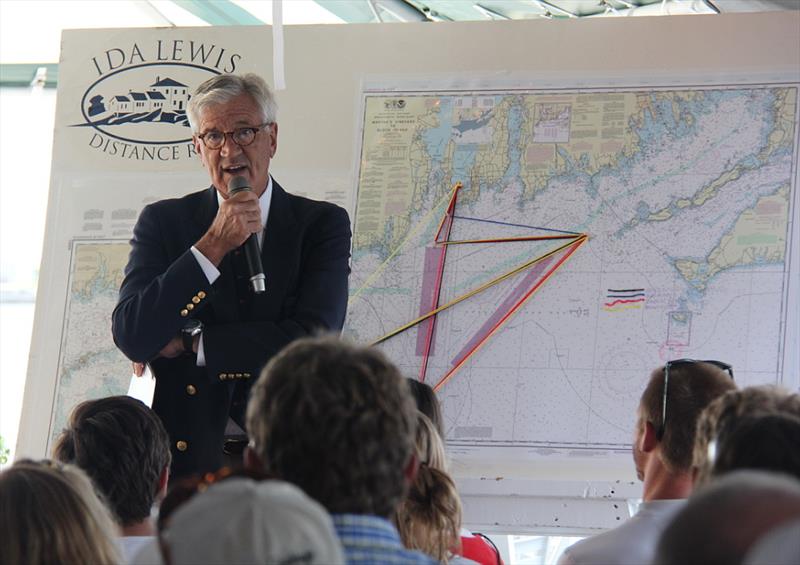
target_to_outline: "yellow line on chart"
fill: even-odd
[[[519,236],[503,238],[479,239],[442,241],[436,242],[442,245],[456,245],[482,243],[504,243],[527,242],[546,241],[569,240],[574,240],[580,237],[582,234],[577,233],[573,235],[553,236]]]
[[[483,337],[473,350],[466,355],[458,364],[450,369],[441,380],[433,386],[434,391],[438,391],[446,382],[450,380],[461,367],[481,348],[490,340],[511,317],[541,289],[544,285],[567,261],[589,238],[583,233],[579,240],[571,242],[561,248],[574,245],[573,249],[569,251],[569,255],[565,256],[558,264],[537,283],[531,292],[515,305],[491,331]]]
[[[455,183],[449,194],[450,198],[450,202],[448,204],[448,210],[455,199],[457,192],[462,188],[462,184],[460,181]],[[446,220],[448,215],[448,211],[446,210],[442,217],[440,222],[436,230],[434,238],[434,243],[439,243],[438,237]],[[442,203],[440,201],[439,205]]]
[[[404,246],[428,221],[430,217],[442,204],[445,200],[450,199],[455,188],[455,186],[451,191],[444,195],[418,223],[415,227],[397,247],[392,252],[381,265],[378,266],[375,270],[366,280],[363,284],[348,300],[348,305],[358,297],[364,289],[374,281],[393,258]],[[441,222],[439,228],[441,230]]]
[[[577,238],[551,251],[524,263],[510,271],[499,276],[437,308],[409,322],[374,341],[370,345],[376,345],[414,326],[444,310],[449,308],[518,273],[526,269],[536,263],[554,255],[572,245],[580,246],[588,238],[585,234],[581,234]]]
[[[612,312],[623,310],[634,309],[642,309],[642,305],[636,304],[634,305],[624,305],[612,307],[603,307],[603,311]]]

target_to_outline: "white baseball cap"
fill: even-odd
[[[329,515],[325,509],[294,485],[278,480],[255,481],[248,478],[231,478],[209,486],[207,490],[196,495],[173,514],[163,535],[171,564],[286,564],[296,565],[345,563],[341,546]]]

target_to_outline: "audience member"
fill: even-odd
[[[567,549],[560,560],[561,564],[640,564],[650,562],[659,536],[672,517],[680,508],[692,490],[692,454],[698,417],[704,408],[714,399],[735,387],[730,366],[723,363],[688,360],[669,361],[665,366],[653,371],[639,403],[633,448],[633,457],[638,478],[643,482],[643,501],[637,514],[618,528],[578,542]]]
[[[729,392],[712,402],[702,414],[698,422],[693,458],[695,470],[695,487],[706,484],[711,478],[736,469],[748,469],[780,472],[790,474],[800,479],[800,394],[792,394],[772,386],[758,386]]]
[[[417,420],[415,442],[415,450],[417,458],[420,464],[424,463],[436,469],[447,472],[448,470],[448,464],[444,444],[442,439],[433,421],[423,412],[417,410]]]
[[[97,496],[89,479],[79,468],[45,460],[38,462],[23,459],[0,474],[0,531],[2,535],[0,553],[4,565],[52,564],[117,564],[122,561],[115,541],[116,529],[108,510]]]
[[[408,378],[408,382],[417,405],[417,409],[430,419],[443,440],[445,437],[443,419],[441,409],[437,395],[431,386],[414,378]]]
[[[419,550],[431,556],[441,563],[447,563],[460,549],[461,503],[453,481],[445,471],[446,465],[444,449],[441,438],[430,419],[423,412],[417,411],[416,456],[420,463],[418,472],[406,496],[397,508],[394,520],[403,543],[407,548]]]
[[[163,496],[166,490],[171,457],[168,437],[164,427],[157,415],[139,400],[124,395],[82,402],[73,410],[67,426],[55,444],[53,455],[56,460],[76,464],[87,473],[111,509],[123,533],[120,542],[126,561],[130,561],[134,554],[154,536],[155,531],[150,516],[154,502]]]
[[[175,565],[199,565],[209,563],[228,563],[247,564],[252,563],[317,564],[324,565],[345,563],[342,549],[329,516],[322,506],[310,498],[294,485],[278,480],[256,480],[250,477],[233,474],[209,483],[207,478],[195,483],[191,490],[178,488],[181,492],[173,507],[165,510],[159,529],[164,562]]]
[[[461,503],[454,483],[448,474],[425,463],[422,463],[408,493],[397,509],[395,520],[401,539],[406,548],[419,550],[429,555],[441,563],[457,563],[460,550]]]
[[[717,479],[693,495],[686,506],[675,515],[658,542],[655,560],[655,565],[683,565],[689,563],[708,565],[737,565],[743,561],[749,550],[760,538],[774,529],[800,518],[800,482],[793,478],[778,474],[759,471],[735,471]]]
[[[416,454],[420,464],[419,472],[406,498],[398,510],[396,520],[405,547],[419,549],[441,561],[447,559],[451,563],[475,562],[485,565],[503,565],[497,547],[480,534],[476,535],[461,527],[462,506],[454,483],[447,471],[448,467],[443,440],[431,420],[423,412],[417,411]],[[451,533],[455,525],[455,534]]]
[[[376,349],[353,346],[333,338],[317,338],[294,341],[267,364],[253,390],[247,412],[247,425],[252,445],[244,454],[248,468],[261,468],[276,477],[296,484],[330,511],[348,563],[433,563],[427,555],[404,548],[395,527],[390,521],[416,473],[417,461],[414,455],[415,407],[408,385],[397,369]]]

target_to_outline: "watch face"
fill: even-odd
[[[183,332],[191,335],[195,335],[202,330],[202,321],[195,319],[189,319],[186,323],[182,329]]]

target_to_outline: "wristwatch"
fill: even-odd
[[[203,326],[201,321],[196,319],[189,319],[181,330],[182,344],[185,353],[192,354],[193,352],[193,345],[194,337],[199,335],[202,332]]]

